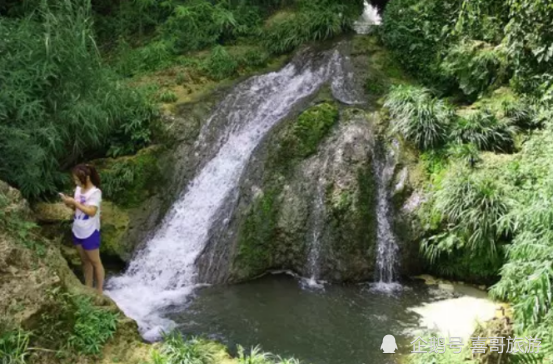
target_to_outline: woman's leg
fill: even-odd
[[[85,285],[92,288],[93,286],[93,265],[82,246],[83,245],[77,244],[79,245],[75,245],[79,254],[82,264],[83,271],[85,280]]]
[[[104,268],[100,258],[99,249],[95,249],[93,250],[84,250],[87,257],[93,266],[95,279],[96,279],[96,289],[101,295],[103,291],[103,286],[105,274]]]

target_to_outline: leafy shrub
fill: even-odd
[[[456,160],[463,161],[464,165],[473,168],[481,160],[479,154],[479,150],[476,145],[471,143],[465,144],[455,144],[450,147],[448,151],[448,155]]]
[[[509,200],[503,187],[495,179],[483,174],[473,173],[463,168],[454,168],[445,177],[435,195],[434,206],[450,226],[450,232],[455,234],[458,239],[472,251],[480,254],[484,252],[491,255],[496,253],[496,239],[502,235],[502,231],[498,227],[498,222],[509,210]]]
[[[151,100],[150,89],[137,87],[132,89],[123,88],[117,98],[119,113],[116,123],[112,132],[108,149],[106,153],[108,156],[115,157],[134,153],[150,144],[155,131],[159,130],[159,125],[156,121],[159,115],[159,111]]]
[[[459,15],[453,27],[453,32],[460,37],[467,37],[479,41],[483,41],[496,44],[500,43],[504,35],[504,26],[509,22],[508,6],[508,2],[502,1],[480,1],[464,1],[459,8]]]
[[[238,65],[235,59],[226,51],[224,47],[218,45],[213,48],[211,54],[203,64],[202,69],[212,78],[216,80],[220,80],[232,76],[236,72]]]
[[[524,144],[522,152],[510,170],[509,180],[515,182],[512,193],[516,202],[510,213],[503,217],[502,223],[514,231],[513,243],[508,249],[508,261],[502,268],[501,273],[502,279],[490,290],[496,298],[508,299],[512,302],[518,331],[523,332],[528,328],[538,327],[552,312],[552,238],[553,215],[552,210],[552,138],[551,129],[549,128],[533,136]],[[551,327],[550,321],[546,324]]]
[[[99,171],[102,182],[102,188],[104,196],[118,205],[128,207],[135,206],[149,196],[152,190],[160,180],[160,172],[157,166],[157,154],[149,148],[139,152],[136,156],[128,157],[123,157],[114,161],[112,160],[97,161],[96,166]]]
[[[449,124],[453,117],[453,111],[447,103],[440,99],[432,97],[430,91],[421,87],[403,85],[399,85],[392,88],[387,97],[384,106],[388,108],[391,118],[391,132],[400,134],[407,140],[415,144],[422,149],[426,149],[438,146],[444,142],[448,136]]]
[[[163,343],[159,349],[152,352],[152,364],[211,364],[215,362],[215,354],[218,348],[207,341],[196,337],[191,337],[186,339],[178,332],[175,331],[163,336]]]
[[[260,48],[249,48],[239,59],[239,64],[244,67],[258,67],[265,66],[269,59],[269,55],[264,49]]]
[[[137,140],[140,144],[145,138],[134,139],[135,134],[129,135],[127,125],[139,125],[142,133],[148,133],[151,111],[143,101],[127,88],[118,84],[114,75],[102,66],[94,44],[87,2],[41,2],[29,17],[22,19],[3,19],[0,23],[0,38],[9,40],[0,44],[0,77],[3,91],[0,97],[0,178],[19,188],[25,197],[36,197],[45,193],[53,193],[66,179],[60,169],[66,168],[82,158],[85,153],[104,153],[108,148],[109,136],[123,124],[123,129],[117,138],[132,147]]]
[[[383,14],[383,24],[380,30],[380,37],[387,48],[391,50],[393,55],[406,70],[419,78],[422,82],[436,86],[446,82],[439,71],[440,56],[449,42],[447,27],[455,21],[461,1],[421,0],[396,0],[388,3]]]
[[[540,88],[541,83],[552,86],[552,50],[553,4],[548,1],[524,0],[515,0],[505,2],[508,14],[508,19],[503,30],[508,59],[514,70],[513,84],[522,92],[533,92]]]
[[[118,45],[117,49],[114,51],[115,55],[115,60],[113,66],[116,71],[121,75],[127,77],[131,77],[145,72],[158,70],[170,65],[174,58],[173,54],[174,50],[171,42],[163,40],[155,40],[143,46],[132,48],[126,41],[121,40]]]
[[[200,339],[195,337],[185,340],[181,334],[175,332],[164,337],[164,344],[162,348],[161,353],[165,358],[167,364],[179,364],[183,363],[190,364],[207,364],[212,362],[213,358],[213,354],[204,347],[205,342]]]
[[[508,196],[505,186],[495,178],[482,171],[473,171],[463,167],[451,165],[445,174],[433,189],[433,200],[429,202],[430,210],[423,212],[423,218],[428,221],[430,216],[440,216],[440,222],[438,226],[434,226],[435,232],[432,236],[423,241],[420,248],[423,255],[432,266],[446,276],[479,282],[494,282],[503,261],[505,246],[507,239],[511,230],[500,225],[500,221],[510,210],[512,201]]]
[[[485,91],[495,83],[500,83],[505,80],[507,69],[507,61],[505,53],[501,46],[495,46],[479,41],[463,41],[450,48],[441,64],[441,69],[447,76],[455,79],[464,94],[475,96]]]
[[[242,346],[238,346],[238,364],[273,364],[272,355],[268,353],[263,352],[259,346],[253,347],[247,355],[245,350]]]
[[[55,302],[51,309],[42,312],[36,326],[32,339],[33,346],[44,347],[57,351],[57,355],[64,356],[70,362],[70,358],[76,354],[91,355],[99,355],[107,341],[112,338],[116,331],[119,314],[102,307],[95,306],[92,302],[90,297],[81,295],[73,295],[66,292],[62,292],[60,287],[55,287],[48,295],[49,302]]]
[[[452,131],[451,138],[460,144],[467,143],[472,143],[480,150],[487,150],[508,152],[513,150],[513,137],[518,128],[507,123],[508,122],[499,121],[493,113],[487,110],[480,110],[463,117],[459,117]]]
[[[172,13],[162,25],[160,30],[163,35],[173,43],[176,52],[182,52],[198,50],[208,46],[213,46],[223,34],[232,32],[232,29],[238,25],[234,15],[226,5],[226,2],[211,2],[203,0],[193,0],[186,3],[169,3],[172,8]]]
[[[330,0],[302,0],[298,2],[298,11],[281,13],[269,21],[269,23],[264,30],[263,37],[263,43],[270,53],[277,54],[285,53],[294,49],[301,44],[310,41],[327,39],[337,35],[349,28],[351,24],[362,13],[362,2],[351,0],[347,2],[342,2]]]
[[[88,355],[99,354],[104,345],[115,333],[117,326],[118,314],[106,310],[92,305],[90,298],[82,296],[75,296],[74,301],[77,310],[74,315],[75,321],[72,332],[68,340],[68,344],[79,352]]]
[[[223,346],[198,337],[194,337],[184,338],[178,331],[174,331],[164,336],[163,341],[159,347],[152,351],[151,364],[214,364],[219,363],[218,358],[218,354],[225,350]],[[300,362],[294,358],[284,359],[262,351],[258,346],[254,347],[247,353],[245,349],[239,345],[238,348],[238,356],[236,360],[238,364],[300,364]]]

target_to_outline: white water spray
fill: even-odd
[[[377,257],[376,261],[377,267],[377,282],[372,285],[372,288],[379,291],[392,292],[401,288],[401,285],[395,281],[396,277],[397,257],[399,248],[393,231],[391,227],[390,219],[391,215],[390,209],[389,190],[389,185],[393,177],[394,171],[394,166],[393,155],[387,154],[381,158],[375,158],[373,166],[375,175],[377,176],[377,205],[376,209],[377,217]]]
[[[315,198],[313,202],[312,209],[313,214],[312,219],[312,223],[310,245],[308,255],[308,271],[310,275],[310,279],[303,279],[302,284],[307,287],[320,289],[324,287],[323,282],[318,281],[320,273],[320,263],[321,241],[325,219],[325,205],[324,201],[325,193],[326,180],[324,175],[327,168],[329,156],[327,156],[322,164],[317,163],[314,167],[318,169],[319,174],[315,191]]]
[[[382,20],[377,8],[372,5],[368,1],[364,1],[364,10],[359,20],[353,23],[353,27],[357,34],[369,34],[374,26],[381,24]]]

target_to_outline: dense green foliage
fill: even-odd
[[[107,152],[110,147],[115,146],[130,153],[150,142],[150,121],[153,115],[153,109],[141,93],[123,86],[111,72],[102,66],[95,44],[86,2],[61,1],[50,5],[42,2],[33,13],[22,18],[0,18],[0,39],[9,40],[0,42],[0,81],[2,88],[0,95],[0,178],[16,186],[28,197],[36,197],[42,194],[55,192],[65,181],[61,169],[67,168],[87,155]]]
[[[157,349],[152,352],[152,356],[150,364],[215,364],[220,362],[226,355],[224,347],[215,343],[201,338],[195,337],[184,338],[179,332],[173,332],[164,336],[163,342]],[[286,359],[281,358],[269,353],[261,351],[259,347],[255,347],[248,351],[239,345],[236,361],[237,364],[299,364],[300,362],[294,358]]]
[[[442,86],[446,78],[438,71],[439,67],[438,63],[444,52],[443,48],[447,44],[444,26],[452,25],[456,18],[458,7],[462,0],[448,1],[433,0],[429,1],[413,0],[393,0],[388,3],[383,16],[383,25],[381,29],[381,38],[386,46],[390,49],[402,66],[408,71],[416,76],[425,83],[435,86],[438,84]]]
[[[391,115],[391,129],[424,151],[421,159],[429,178],[428,201],[419,209],[428,235],[420,247],[431,269],[448,277],[492,284],[491,293],[496,298],[509,300],[513,304],[516,334],[540,335],[547,349],[552,347],[552,132],[552,2],[544,0],[521,0],[499,1],[469,0],[449,2],[409,0],[395,0],[390,3],[385,12],[381,38],[407,70],[430,89],[425,100],[402,98],[398,93],[407,86],[398,87],[390,91],[386,103]],[[434,99],[443,100],[447,97],[456,110],[454,118],[446,117],[428,107]],[[526,362],[551,361],[551,353],[532,357],[513,357]],[[432,143],[429,134],[441,130],[442,143]],[[418,112],[426,105],[428,112]],[[443,131],[440,122],[448,124]]]
[[[447,103],[442,100],[433,97],[429,90],[422,88],[406,85],[400,85],[392,88],[388,95],[384,106],[389,109],[392,120],[392,132],[401,134],[407,140],[411,141],[422,149],[427,149],[432,147],[441,145],[447,138],[451,120],[453,117],[453,110]]]
[[[67,182],[64,171],[76,163],[93,157],[129,155],[151,143],[155,129],[153,124],[157,111],[147,90],[128,86],[121,78],[180,64],[191,68],[198,74],[216,80],[236,76],[239,70],[266,65],[269,54],[287,52],[307,41],[325,39],[345,31],[361,12],[363,2],[358,0],[344,2],[335,0],[301,1],[209,1],[203,0],[183,1],[173,0],[160,2],[147,0],[113,2],[84,0],[74,1],[62,0],[53,2],[38,0],[19,2],[10,0],[0,6],[0,39],[7,40],[0,43],[0,79],[3,89],[0,95],[0,178],[19,188],[26,197],[36,198],[55,193]],[[177,95],[171,90],[161,90],[155,100],[166,104],[176,101]],[[194,55],[189,52],[210,50],[209,55]],[[245,51],[233,51],[230,47],[242,47]]]

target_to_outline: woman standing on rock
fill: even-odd
[[[101,261],[99,252],[100,244],[100,209],[102,194],[100,188],[100,179],[96,170],[92,165],[84,164],[80,164],[72,169],[72,175],[76,188],[73,198],[60,193],[60,195],[64,203],[75,211],[74,220],[72,228],[73,241],[79,253],[82,263],[86,286],[93,287],[93,276],[96,280],[96,290],[102,295],[105,272]]]

